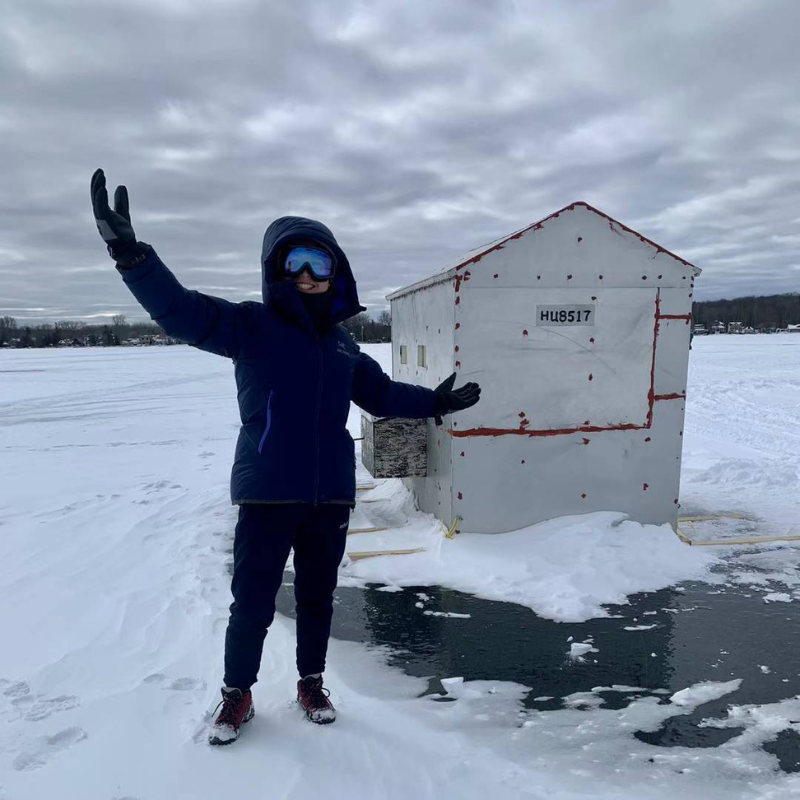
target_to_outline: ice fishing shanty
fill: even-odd
[[[393,378],[433,387],[455,370],[459,383],[476,379],[483,389],[479,405],[446,419],[442,427],[426,422],[425,457],[391,454],[408,450],[409,435],[390,436],[391,420],[364,420],[364,461],[374,474],[404,476],[421,509],[434,514],[448,525],[458,517],[463,531],[493,533],[517,529],[545,519],[600,510],[618,510],[641,522],[676,526],[693,289],[699,269],[589,205],[579,201],[522,230],[473,251],[453,267],[391,294]]]

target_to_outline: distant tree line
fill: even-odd
[[[344,326],[357,341],[367,343],[391,342],[391,316],[389,311],[383,309],[375,319],[363,312],[345,321]]]
[[[90,324],[73,321],[63,321],[33,325],[20,325],[15,318],[7,316],[0,317],[0,347],[32,348],[66,346],[117,346],[127,344],[168,344],[173,343],[158,326],[152,323],[128,323],[124,315],[115,315],[110,324]],[[371,343],[391,341],[391,318],[388,311],[382,311],[375,320],[363,312],[343,324],[358,341]]]
[[[7,316],[0,317],[0,347],[34,348],[64,346],[117,346],[127,343],[167,343],[167,338],[159,327],[152,323],[127,323],[125,315],[115,315],[109,324],[90,324],[69,320],[33,325],[20,325],[15,318]]]
[[[800,324],[800,293],[788,293],[779,295],[761,296],[751,296],[729,299],[695,302],[693,308],[693,324],[703,324],[709,330],[714,323],[742,322],[744,326],[760,330],[785,329],[787,324]]]

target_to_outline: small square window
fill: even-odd
[[[426,353],[426,349],[425,345],[418,345],[418,356],[417,358],[419,367],[426,368],[427,366]]]
[[[400,345],[400,361],[401,365],[405,365],[408,363],[408,359],[407,346],[405,345]]]

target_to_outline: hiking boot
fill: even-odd
[[[221,708],[212,728],[208,740],[210,745],[226,745],[232,743],[238,739],[241,725],[253,718],[254,714],[251,691],[242,692],[240,689],[223,687],[221,691],[223,699],[214,711]]]
[[[304,710],[307,718],[311,721],[318,724],[328,724],[334,722],[336,718],[336,712],[329,699],[329,691],[323,687],[323,678],[319,677],[309,677],[299,680],[297,685],[298,693],[297,700]]]

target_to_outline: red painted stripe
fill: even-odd
[[[645,425],[621,424],[607,427],[587,426],[565,429],[553,429],[537,430],[513,429],[476,428],[458,431],[450,429],[446,432],[455,438],[476,437],[493,437],[511,435],[534,437],[544,437],[566,435],[577,433],[596,433],[608,431],[643,430],[650,426]]]
[[[656,290],[655,304],[654,329],[650,378],[650,387],[648,393],[648,409],[645,428],[650,428],[652,425],[655,397],[655,380],[656,358],[657,341],[660,328],[660,288]]]
[[[648,410],[645,425],[622,424],[603,427],[595,426],[583,426],[574,428],[560,429],[530,430],[523,429],[475,428],[458,431],[450,429],[446,432],[455,438],[480,437],[494,437],[512,435],[534,437],[545,437],[583,433],[598,433],[608,431],[644,430],[652,427],[654,405],[657,400],[678,399],[684,399],[683,395],[655,395],[655,370],[657,341],[660,328],[659,321],[663,318],[660,312],[660,289],[657,289],[655,299],[653,346],[650,375],[650,387],[648,393]]]
[[[685,393],[673,393],[675,394],[656,395],[654,398],[655,401],[669,400],[678,399],[686,399]]]

